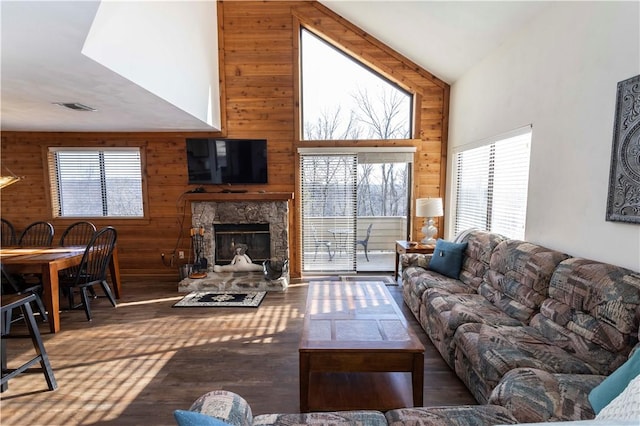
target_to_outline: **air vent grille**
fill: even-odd
[[[75,102],[71,103],[59,102],[54,102],[54,104],[68,108],[77,111],[88,111],[93,112],[98,110],[96,109],[80,103]]]

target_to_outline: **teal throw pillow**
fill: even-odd
[[[177,422],[178,426],[232,426],[227,423],[221,420],[211,416],[197,412],[193,411],[183,410],[174,410],[174,417]]]
[[[461,243],[456,243],[450,242],[440,239],[438,239],[436,243],[433,255],[429,262],[428,269],[434,271],[451,278],[457,279],[459,275],[462,266],[464,253],[467,247],[467,242]]]
[[[640,348],[632,354],[630,358],[590,392],[588,398],[596,415],[614,399],[621,394],[631,381],[640,374]]]

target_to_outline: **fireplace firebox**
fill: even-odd
[[[270,238],[270,228],[268,223],[227,224],[213,224],[213,229],[215,248],[215,264],[220,265],[230,264],[236,253],[236,248],[239,244],[243,244],[247,246],[246,253],[254,263],[261,263],[271,257],[270,249],[271,245]]]

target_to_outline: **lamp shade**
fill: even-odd
[[[441,198],[422,198],[416,200],[416,217],[436,217],[443,216],[443,203]]]

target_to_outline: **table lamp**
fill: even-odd
[[[443,216],[443,203],[441,198],[422,198],[416,200],[416,217],[423,217],[427,218],[422,229],[422,232],[425,236],[421,242],[427,245],[433,245],[437,242],[434,238],[438,231],[434,224],[434,217],[438,217]]]

